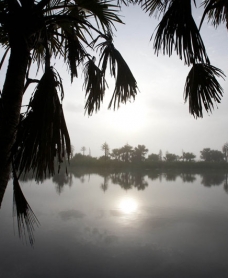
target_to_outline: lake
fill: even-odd
[[[12,218],[13,207],[13,186],[11,181],[7,187],[0,212],[1,229],[0,236],[0,277],[7,278],[63,277],[72,278],[114,278],[189,277],[224,278],[228,277],[228,265],[227,261],[228,243],[228,189],[226,175],[211,172],[202,174],[183,173],[179,175],[172,173],[159,173],[155,171],[146,173],[132,173],[128,172],[108,174],[72,174],[67,178],[61,176],[46,180],[40,183],[30,180],[20,182],[21,188],[27,200],[40,223],[39,227],[34,225],[34,234],[35,242],[30,246],[28,233],[19,239],[17,227],[17,217]]]

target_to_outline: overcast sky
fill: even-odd
[[[116,111],[108,110],[108,104],[111,98],[114,87],[114,83],[108,78],[109,88],[106,92],[105,99],[100,111],[89,117],[84,114],[85,97],[82,88],[82,78],[75,80],[71,85],[70,78],[63,63],[57,63],[55,66],[63,78],[65,93],[63,104],[66,121],[75,152],[80,152],[83,145],[87,148],[86,155],[90,150],[92,156],[102,156],[101,146],[104,142],[108,143],[110,150],[121,147],[127,143],[134,147],[142,143],[149,149],[149,153],[158,153],[161,148],[164,155],[166,151],[180,155],[182,151],[194,153],[199,160],[200,150],[207,147],[214,149],[221,150],[223,144],[228,141],[228,108],[227,81],[219,80],[225,92],[221,102],[211,115],[204,112],[204,117],[196,120],[189,113],[188,103],[184,104],[183,93],[186,77],[190,69],[174,54],[171,58],[161,54],[157,57],[154,53],[153,42],[150,38],[158,23],[156,19],[150,17],[136,6],[123,8],[120,14],[124,16],[122,20],[127,24],[123,25],[118,24],[115,34],[114,44],[128,64],[137,81],[140,92],[136,97],[135,101],[122,106]],[[228,75],[228,35],[225,26],[215,29],[205,21],[201,33],[212,65],[221,69]],[[197,12],[195,17],[198,23],[202,9]]]

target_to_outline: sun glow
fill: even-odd
[[[133,213],[137,211],[138,205],[136,201],[134,199],[130,198],[125,198],[120,201],[119,208],[123,213],[128,214]]]
[[[107,126],[111,126],[112,129],[117,130],[119,131],[117,132],[123,132],[127,133],[132,132],[140,132],[140,131],[144,126],[145,113],[144,109],[140,110],[137,108],[133,107],[134,104],[132,103],[125,107],[121,107],[121,109],[116,111],[109,111],[109,114],[107,118]]]

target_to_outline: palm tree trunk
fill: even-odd
[[[19,121],[23,94],[26,71],[29,59],[29,53],[24,43],[20,45],[17,41],[16,47],[11,47],[11,52],[7,71],[3,88],[2,95],[0,101],[0,207],[9,178],[10,174],[10,150],[15,140],[17,128]]]

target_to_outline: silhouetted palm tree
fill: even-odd
[[[99,109],[105,93],[106,85],[105,76],[107,67],[111,69],[111,74],[116,80],[116,86],[109,106],[119,107],[120,102],[126,102],[130,97],[134,99],[137,92],[137,84],[128,66],[119,52],[113,45],[112,30],[114,23],[123,23],[117,15],[120,8],[111,1],[101,0],[81,1],[67,0],[20,0],[16,1],[2,0],[0,4],[0,44],[6,49],[0,64],[0,68],[10,49],[9,63],[0,100],[0,203],[9,178],[10,164],[12,158],[16,168],[19,173],[33,170],[37,179],[41,179],[47,172],[51,174],[55,173],[54,157],[59,165],[65,158],[69,159],[71,148],[70,140],[64,118],[61,102],[64,96],[62,80],[59,74],[52,66],[55,58],[62,58],[68,66],[71,81],[78,76],[78,68],[84,65],[84,86],[86,93],[86,102],[85,106],[86,112],[90,115]],[[24,92],[30,84],[36,82],[37,86],[31,98],[25,113],[21,114],[21,106]],[[43,77],[39,80],[30,78],[30,69],[32,64],[37,66],[37,71],[44,69]],[[95,64],[95,59],[90,53],[98,48],[100,55],[99,62],[101,69]]]
[[[101,148],[104,152],[105,159],[107,159],[109,154],[109,147],[107,143],[105,142],[106,143],[102,144]]]
[[[84,156],[86,149],[87,148],[83,146],[81,149],[81,150]]]

